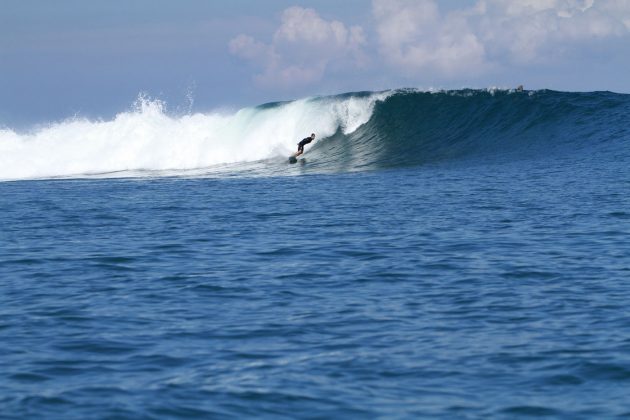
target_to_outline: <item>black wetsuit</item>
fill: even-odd
[[[304,146],[305,145],[311,143],[313,139],[310,137],[306,137],[308,138],[305,138],[298,143],[298,152],[303,152]]]

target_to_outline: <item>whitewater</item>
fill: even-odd
[[[376,102],[384,100],[391,93],[383,92],[363,95],[349,95],[344,98],[307,98],[294,101],[241,109],[236,112],[215,112],[176,116],[168,114],[165,102],[141,96],[130,111],[120,113],[110,121],[71,119],[18,133],[10,129],[0,129],[0,179],[7,180],[114,173],[124,171],[152,171],[198,169],[220,164],[260,161],[277,157],[287,157],[296,150],[296,142],[315,131],[321,139],[341,131],[347,135],[369,120]]]

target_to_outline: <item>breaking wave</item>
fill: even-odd
[[[140,97],[132,110],[118,114],[111,121],[72,119],[23,132],[0,128],[0,180],[10,180],[60,177],[106,176],[145,176],[152,173],[175,175],[193,170],[199,173],[216,171],[218,167],[236,172],[256,167],[272,174],[286,173],[286,157],[294,151],[299,140],[314,131],[319,137],[307,150],[306,157],[314,171],[348,171],[420,165],[452,159],[471,158],[484,154],[547,153],[560,148],[587,148],[593,145],[620,139],[630,140],[630,96],[608,92],[568,93],[551,91],[465,90],[426,92],[405,89],[382,92],[362,92],[268,104],[232,112],[198,113],[180,116],[169,115],[163,102]]]

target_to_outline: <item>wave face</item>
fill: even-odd
[[[630,139],[630,95],[606,92],[568,93],[549,91],[468,90],[427,92],[412,90],[396,90],[384,92],[363,92],[269,104],[228,113],[202,113],[180,116],[168,115],[162,102],[140,98],[133,110],[119,114],[112,121],[69,120],[22,133],[0,128],[0,179],[5,180],[113,174],[128,176],[165,171],[174,174],[203,169],[213,172],[219,166],[234,171],[250,169],[254,163],[269,173],[284,173],[286,166],[285,158],[294,151],[299,140],[315,131],[319,139],[307,151],[308,165],[316,171],[348,171],[420,165],[452,159],[473,158],[482,155],[521,156],[565,150],[588,149],[600,144]]]
[[[432,92],[405,91],[394,92],[376,105],[369,121],[350,134],[338,133],[326,145],[322,144],[321,157],[329,163],[342,162],[344,167],[357,169],[366,168],[370,169],[420,165],[449,159],[503,157],[511,159],[593,148],[603,143],[630,140],[630,95],[617,94],[608,92],[578,93],[565,93],[545,90],[524,92],[493,90],[467,90]]]

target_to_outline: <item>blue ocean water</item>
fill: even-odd
[[[340,128],[314,145],[295,166],[280,157],[179,171],[138,167],[122,173],[62,174],[65,178],[0,181],[0,416],[4,418],[198,418],[221,417],[320,418],[515,418],[537,416],[564,418],[630,417],[630,112],[630,96],[609,93],[509,92],[463,91],[434,94],[400,91],[378,101],[368,119],[349,133]],[[319,99],[332,104],[344,97]]]

